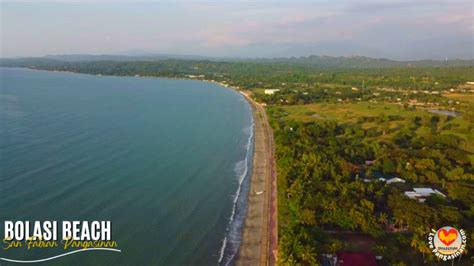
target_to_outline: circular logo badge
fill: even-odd
[[[433,243],[438,252],[443,255],[449,255],[453,254],[457,252],[461,249],[462,243],[462,237],[459,231],[455,228],[449,226],[445,226],[436,231],[435,235],[434,233]]]

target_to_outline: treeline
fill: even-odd
[[[219,62],[204,60],[176,60],[172,59],[153,61],[90,61],[68,62],[48,59],[29,58],[31,59],[0,59],[0,66],[23,67],[93,74],[132,76],[136,75],[147,76],[156,76],[180,78],[185,78],[190,75],[204,75],[204,78],[224,82],[228,82],[232,85],[251,90],[261,88],[306,90],[317,89],[326,84],[331,84],[332,88],[362,87],[369,88],[381,87],[423,89],[428,90],[440,90],[454,87],[474,79],[474,66],[433,68],[417,67],[378,68],[327,68],[316,65],[281,63],[245,62]]]
[[[450,60],[429,60],[407,61],[398,61],[382,58],[373,58],[362,56],[339,57],[311,55],[306,57],[277,58],[267,59],[257,59],[251,60],[256,62],[273,63],[299,64],[304,65],[310,65],[328,68],[398,68],[407,67],[449,67],[472,66],[474,65],[474,60],[462,60],[458,59]]]

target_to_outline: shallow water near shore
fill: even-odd
[[[248,174],[251,168],[252,119],[250,106],[240,94],[215,84],[198,81],[127,77],[111,77],[5,68],[0,69],[0,223],[6,220],[58,220],[110,220],[112,224],[112,238],[117,241],[123,253],[103,252],[84,252],[50,261],[54,265],[171,265],[186,264],[215,265],[230,258],[238,245],[239,238],[234,237],[245,209],[245,201],[248,188]],[[65,253],[60,249],[14,250],[2,251],[1,256],[21,260],[34,260]],[[223,248],[225,237],[229,241]]]

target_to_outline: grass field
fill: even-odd
[[[289,114],[288,118],[300,121],[311,121],[315,119],[333,119],[342,122],[350,122],[348,121],[356,122],[359,117],[368,116],[379,116],[383,114],[388,115],[398,115],[406,117],[412,117],[418,114],[419,115],[424,112],[417,112],[405,110],[402,106],[394,104],[380,103],[372,103],[363,102],[359,103],[323,103],[304,105],[286,106],[282,108]]]
[[[390,133],[387,137],[394,134],[397,130],[417,116],[423,119],[428,120],[435,115],[423,109],[410,110],[398,104],[378,102],[380,103],[359,102],[361,103],[319,103],[304,105],[280,106],[286,114],[286,119],[306,122],[318,120],[334,120],[341,123],[357,123],[363,117],[395,116],[398,118],[387,123]],[[439,128],[447,128],[441,130],[441,134],[453,134],[461,137],[470,142],[474,141],[468,121],[461,116],[456,117],[449,119],[444,115],[437,115],[441,118]],[[374,128],[382,126],[379,122],[369,122],[367,121],[362,123],[362,127],[366,129]],[[421,127],[418,133],[422,134],[430,129],[425,127]]]
[[[468,102],[466,103],[474,104],[474,94],[443,94],[444,97],[450,98],[454,100]]]

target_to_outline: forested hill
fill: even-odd
[[[69,55],[50,55],[42,57],[10,59],[0,59],[0,65],[10,65],[35,64],[52,64],[60,62],[72,62],[123,61],[136,61],[153,62],[167,60],[198,61],[205,61],[217,63],[249,63],[272,64],[296,65],[314,68],[330,68],[334,69],[355,68],[396,68],[429,67],[459,67],[474,66],[474,59],[463,60],[459,59],[447,60],[430,60],[408,61],[398,61],[382,58],[373,58],[361,56],[342,57],[322,56],[311,55],[306,57],[274,58],[228,58],[208,57],[188,55],[170,55],[154,54],[134,56],[122,55],[99,55],[77,54],[71,54]]]
[[[474,59],[466,60],[457,59],[451,60],[430,60],[408,61],[398,61],[382,58],[373,58],[361,56],[342,57],[320,56],[311,55],[307,57],[278,58],[268,59],[254,59],[253,61],[264,63],[278,63],[295,64],[316,66],[324,68],[380,68],[403,67],[445,67],[474,66]]]
[[[41,58],[70,62],[93,61],[152,61],[173,59],[188,60],[210,60],[214,58],[209,57],[189,55],[155,54],[151,54],[129,55],[111,55],[107,54],[101,55],[77,54],[55,55],[47,55]]]

